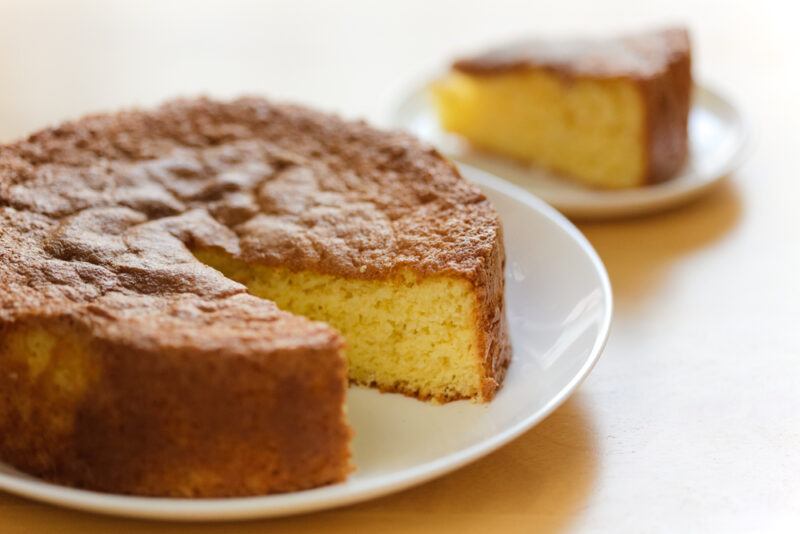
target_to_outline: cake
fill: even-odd
[[[503,246],[500,219],[481,191],[463,180],[454,166],[434,150],[401,133],[386,132],[300,107],[249,97],[226,103],[203,98],[172,101],[154,110],[95,115],[40,132],[0,148],[0,460],[30,474],[59,483],[101,491],[152,496],[219,497],[295,491],[341,481],[351,472],[349,427],[344,406],[348,381],[439,402],[460,399],[490,401],[502,381],[510,355],[503,305]]]
[[[531,163],[589,186],[601,188],[626,188],[661,182],[674,176],[684,165],[687,155],[687,126],[692,86],[690,46],[687,32],[681,28],[606,39],[558,40],[532,40],[515,43],[477,56],[456,61],[448,75],[433,85],[433,95],[442,127],[465,138],[473,147],[526,163]]]

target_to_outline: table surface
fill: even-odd
[[[800,528],[800,306],[795,299],[800,293],[800,232],[798,140],[800,109],[797,102],[799,41],[790,3],[666,1],[646,2],[539,1],[265,2],[57,2],[0,0],[0,140],[10,140],[51,123],[94,110],[155,103],[168,96],[203,93],[224,96],[253,92],[298,101],[381,123],[407,86],[457,53],[526,33],[605,32],[684,21],[694,32],[696,76],[730,94],[749,115],[757,135],[748,161],[716,191],[693,204],[663,214],[615,222],[579,224],[609,269],[616,299],[616,313],[610,341],[600,363],[572,399],[540,425],[492,455],[449,476],[396,495],[334,511],[280,520],[191,527],[204,532],[300,532],[427,528],[441,532],[484,532],[490,529],[548,532],[797,532]],[[0,532],[173,532],[187,526],[123,520],[70,511],[0,494]]]

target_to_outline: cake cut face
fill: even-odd
[[[381,280],[346,279],[313,271],[293,272],[285,268],[248,265],[211,251],[201,251],[196,254],[204,262],[245,285],[252,294],[274,301],[282,309],[329,324],[341,332],[347,341],[348,372],[351,382],[379,389],[442,402],[459,399],[489,400],[497,386],[497,375],[484,372],[481,350],[484,345],[482,329],[474,327],[482,321],[479,315],[480,303],[470,283],[466,280],[445,276],[420,277],[411,270],[405,270]]]
[[[203,99],[173,101],[155,110],[92,116],[37,133],[0,151],[0,461],[55,482],[102,491],[159,496],[235,496],[302,490],[343,480],[352,469],[349,447],[351,433],[344,408],[348,381],[442,402],[458,399],[489,401],[501,384],[510,356],[503,301],[504,256],[500,221],[486,198],[435,151],[404,134],[384,132],[296,106],[273,105],[256,97],[226,103]]]
[[[456,61],[449,75],[435,84],[432,89],[441,124],[445,130],[461,135],[477,148],[546,168],[590,186],[608,188],[625,188],[663,181],[675,175],[685,163],[688,149],[687,128],[692,86],[689,38],[685,29],[672,29],[612,39],[548,41],[540,40],[520,42],[474,57]]]

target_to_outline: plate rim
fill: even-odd
[[[337,485],[284,494],[233,498],[196,499],[130,496],[98,492],[54,484],[22,474],[0,473],[0,490],[20,496],[61,507],[121,517],[178,521],[225,521],[287,516],[339,507],[387,495],[431,480],[456,470],[493,452],[538,424],[566,401],[586,378],[598,361],[607,343],[613,316],[613,294],[607,271],[599,256],[586,237],[567,218],[545,202],[529,192],[477,168],[458,163],[459,170],[468,181],[494,189],[523,203],[549,220],[574,241],[589,260],[599,281],[603,296],[603,318],[591,349],[581,367],[562,389],[540,408],[509,428],[470,446],[416,466],[363,483],[351,490],[342,492]]]
[[[734,137],[727,157],[712,170],[702,173],[693,172],[696,177],[686,182],[667,181],[643,187],[620,190],[596,190],[595,192],[608,197],[604,202],[572,201],[561,201],[542,195],[542,199],[567,216],[580,221],[620,219],[660,212],[690,201],[709,191],[722,182],[741,166],[753,149],[755,134],[752,121],[735,99],[718,88],[717,84],[695,79],[693,85],[693,95],[692,110],[703,102],[711,104],[701,105],[705,109],[709,109],[716,117],[721,114],[713,109],[722,106],[730,120],[724,121],[734,126],[729,130]],[[405,110],[426,99],[427,89],[433,81],[442,76],[442,69],[438,69],[431,75],[406,85],[404,91],[393,98],[387,117],[389,124],[419,138],[419,133],[410,127],[409,116]],[[443,150],[439,144],[424,138],[420,139],[433,146],[454,161],[493,174],[503,180],[507,180],[490,170],[463,163],[456,154]],[[536,196],[543,192],[513,184]],[[632,192],[637,193],[637,199],[624,199]],[[490,156],[504,163],[502,156]],[[433,108],[427,104],[429,112]]]

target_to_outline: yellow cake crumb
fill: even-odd
[[[477,326],[477,299],[471,283],[466,279],[443,276],[420,277],[410,270],[402,271],[388,279],[376,280],[343,278],[309,271],[294,272],[286,268],[247,264],[215,250],[194,251],[198,259],[247,286],[251,293],[273,301],[284,310],[328,323],[341,332],[345,338],[350,378],[353,382],[431,399],[446,400],[461,398],[480,398],[482,373]]]
[[[646,173],[646,164],[642,141],[644,137],[644,103],[633,81],[622,79],[568,79],[543,69],[488,76],[475,76],[455,71],[432,86],[432,92],[442,126],[445,130],[462,135],[475,147],[526,162],[530,162],[596,187],[619,188],[641,185]]]

